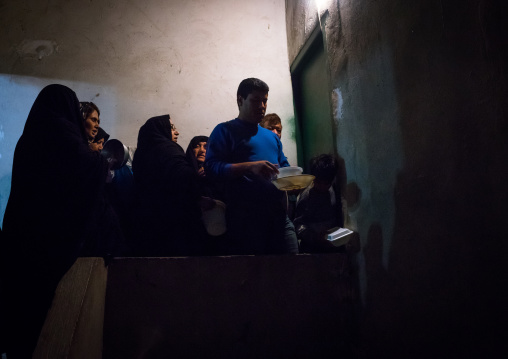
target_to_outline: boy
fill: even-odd
[[[315,176],[313,183],[302,192],[299,197],[296,206],[296,213],[294,222],[298,237],[301,241],[300,246],[300,251],[309,253],[322,252],[334,252],[342,250],[326,239],[326,232],[331,228],[343,226],[343,222],[342,207],[340,197],[336,195],[332,185],[334,182],[338,169],[338,162],[336,158],[329,154],[322,154],[311,159],[310,164],[310,174]]]

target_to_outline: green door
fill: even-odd
[[[313,156],[324,153],[334,153],[334,139],[330,103],[329,84],[326,61],[321,33],[319,30],[318,35],[312,36],[308,41],[312,43],[307,48],[304,48],[292,67],[292,77],[296,119],[296,136],[298,152],[298,163],[308,174],[308,167],[309,161]]]

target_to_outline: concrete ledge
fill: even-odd
[[[257,358],[338,357],[347,337],[348,317],[351,310],[351,289],[347,256],[340,254],[318,255],[155,258],[129,258],[115,259],[109,267],[104,328],[104,358],[201,358]]]
[[[59,283],[53,302],[40,335],[33,358],[44,358],[53,359],[57,358],[78,359],[93,359],[102,357],[103,322],[107,276],[107,271],[102,258],[79,258],[69,270]]]

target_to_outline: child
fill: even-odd
[[[338,169],[338,161],[333,155],[327,154],[322,154],[311,159],[310,164],[310,174],[315,176],[313,183],[302,192],[299,197],[296,206],[296,213],[294,222],[297,234],[300,241],[300,252],[314,253],[317,252],[334,252],[341,251],[340,247],[335,247],[326,237],[326,232],[330,229],[343,226],[342,206],[340,196],[336,196],[333,185]]]

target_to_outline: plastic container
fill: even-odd
[[[277,178],[282,178],[291,176],[295,176],[300,175],[303,173],[303,169],[301,167],[295,166],[288,166],[290,167],[285,167],[279,168],[279,173],[277,176]]]

